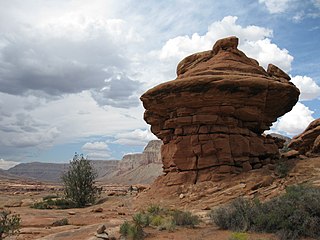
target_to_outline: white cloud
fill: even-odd
[[[140,82],[129,77],[131,70],[131,62],[130,57],[134,49],[122,47],[140,43],[143,39],[134,28],[123,19],[110,19],[100,16],[95,17],[79,12],[71,12],[43,22],[38,22],[31,25],[17,25],[10,31],[0,33],[0,70],[0,76],[1,92],[17,95],[32,95],[37,94],[46,97],[59,97],[64,94],[77,93],[86,90],[91,91],[99,104],[119,107],[137,106],[138,102],[133,100],[140,88]],[[125,91],[118,86],[128,86]],[[117,78],[120,74],[122,78]]]
[[[130,132],[122,133],[115,135],[116,140],[114,142],[122,145],[141,146],[145,146],[149,141],[157,139],[149,130],[145,130],[137,129],[135,130]]]
[[[291,82],[295,84],[299,89],[300,90],[300,94],[299,98],[301,101],[308,100],[312,100],[320,97],[320,87],[311,77],[305,76],[298,76],[300,75],[292,77]]]
[[[87,151],[103,151],[108,150],[108,146],[106,142],[89,142],[85,143],[82,147],[82,150]]]
[[[320,9],[320,0],[313,0],[314,5],[318,8]]]
[[[285,12],[288,8],[291,1],[292,3],[292,0],[259,0],[259,3],[261,3],[265,4],[269,12],[273,14],[276,13],[280,13]]]
[[[304,105],[302,103],[298,102],[293,108],[292,110],[280,118],[279,118],[277,122],[273,124],[273,126],[269,132],[276,132],[290,136],[293,136],[302,133],[314,118],[313,119],[312,115],[314,112]]]
[[[191,37],[187,36],[179,36],[168,40],[159,52],[159,59],[163,61],[171,61],[170,64],[175,64],[183,58],[193,53],[211,49],[213,44],[219,39],[222,38],[235,35],[240,39],[239,49],[244,51],[248,56],[257,60],[266,69],[269,63],[276,65],[285,71],[290,71],[293,58],[286,49],[281,49],[275,44],[271,42],[272,32],[270,29],[252,25],[244,27],[236,23],[238,17],[232,16],[228,16],[219,21],[213,23],[208,27],[208,31],[203,35],[199,35],[198,33],[194,33]]]
[[[11,151],[16,155],[19,154],[18,149],[35,148],[39,150],[43,150],[56,144],[62,144],[76,142],[80,142],[82,138],[87,138],[93,136],[112,136],[117,133],[126,132],[133,129],[147,127],[141,116],[143,111],[141,106],[122,109],[111,107],[102,107],[98,105],[88,90],[78,94],[69,94],[57,99],[45,101],[41,98],[27,96],[17,96],[0,93],[0,152]],[[4,155],[5,159],[13,155]]]
[[[9,161],[7,161],[1,158],[0,161],[0,169],[2,169],[6,170],[11,168],[19,164],[19,162]]]
[[[250,41],[244,42],[242,46],[239,46],[240,49],[244,51],[246,55],[257,60],[260,64],[262,66],[266,69],[269,63],[271,63],[279,67],[286,72],[289,72],[291,69],[291,64],[294,58],[289,54],[288,50],[284,49],[280,49],[276,44],[272,43],[270,39],[268,38],[263,38],[265,39],[260,39],[256,41]]]
[[[89,160],[90,159],[95,160],[102,159],[104,160],[109,158],[111,156],[109,147],[108,146],[106,142],[96,141],[98,142],[89,142],[85,143],[82,147],[82,149]]]

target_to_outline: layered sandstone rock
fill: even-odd
[[[140,166],[147,165],[151,163],[161,164],[161,153],[160,148],[161,150],[162,142],[159,140],[151,140],[144,149],[145,150],[141,153],[136,153],[124,155],[122,159],[118,164],[119,175],[120,174],[127,172]]]
[[[186,178],[192,181],[209,180],[212,172],[221,173],[239,172],[261,167],[279,156],[278,147],[271,136],[265,136],[260,135],[280,116],[291,110],[298,100],[299,90],[289,81],[290,77],[280,69],[270,64],[267,71],[260,67],[257,61],[247,57],[244,53],[237,49],[238,40],[235,36],[217,41],[212,50],[194,54],[183,59],[177,66],[177,79],[159,85],[149,90],[140,97],[146,110],[144,117],[145,121],[151,125],[151,131],[163,141],[162,152],[162,160],[165,173],[179,172],[181,179]],[[167,179],[174,175],[168,174]]]
[[[288,147],[295,150],[299,152],[299,154],[310,156],[316,155],[320,155],[320,119],[317,119],[312,122],[309,125],[304,132],[297,136],[293,138],[291,142],[289,143]]]

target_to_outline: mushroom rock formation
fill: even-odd
[[[163,168],[168,180],[174,175],[169,173],[180,173],[180,180],[194,182],[200,181],[213,180],[215,173],[236,173],[262,167],[278,158],[279,154],[278,147],[271,136],[262,136],[263,132],[268,129],[276,119],[292,109],[298,100],[299,90],[289,81],[290,77],[276,66],[269,64],[267,72],[261,67],[257,61],[248,57],[238,49],[238,38],[230,37],[216,41],[212,50],[198,53],[188,56],[178,64],[176,79],[159,85],[149,90],[140,97],[146,110],[144,116],[145,121],[151,125],[151,131],[163,141],[162,152]],[[172,178],[172,184],[179,184],[177,178]]]
[[[295,150],[299,152],[299,154],[305,155],[309,156],[320,155],[320,118],[311,122],[304,132],[297,136],[292,139],[288,146],[290,148]]]

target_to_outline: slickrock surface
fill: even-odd
[[[309,156],[320,155],[320,119],[317,119],[312,122],[309,125],[304,132],[297,136],[293,138],[291,142],[289,143],[288,147],[295,150],[299,152],[299,154],[305,155]]]
[[[168,173],[163,180],[167,185],[212,180],[219,176],[219,174],[234,173],[256,169],[273,162],[279,155],[278,147],[271,136],[261,136],[263,132],[268,129],[276,119],[292,109],[298,99],[299,91],[290,81],[290,77],[280,69],[270,63],[267,71],[260,67],[257,61],[248,57],[238,49],[238,38],[232,37],[217,41],[212,50],[194,54],[183,59],[177,66],[177,79],[159,85],[149,90],[140,97],[146,110],[144,117],[145,121],[151,125],[151,131],[163,141],[162,152],[163,172]]]

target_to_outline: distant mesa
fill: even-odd
[[[216,41],[212,50],[202,52],[191,55],[182,60],[177,67],[177,79],[159,85],[149,90],[140,97],[146,110],[144,114],[145,121],[151,125],[151,130],[164,144],[161,151],[166,184],[179,184],[179,182],[192,182],[213,180],[217,174],[236,173],[256,169],[273,162],[279,158],[279,147],[272,136],[262,136],[263,131],[268,130],[276,119],[292,109],[298,100],[300,92],[290,81],[290,76],[270,63],[266,72],[257,61],[248,57],[241,51],[237,49],[239,39],[234,36]]]
[[[155,178],[162,174],[162,165],[160,148],[161,150],[162,141],[158,140],[152,140],[147,145],[142,153],[128,154],[123,156],[122,160],[90,160],[91,164],[98,174],[97,181],[104,183],[132,184],[136,184],[140,183],[145,184],[149,184],[153,182]],[[0,179],[30,179],[45,182],[61,182],[62,173],[68,170],[69,164],[50,163],[32,162],[30,163],[21,163],[7,170],[0,170]]]

